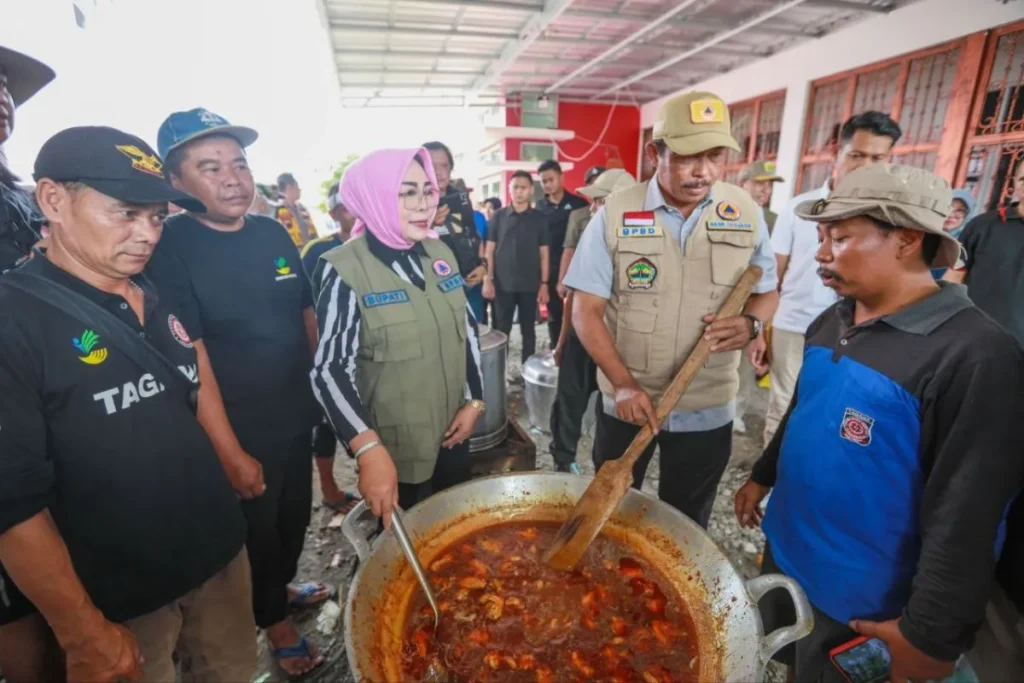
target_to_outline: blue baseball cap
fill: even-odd
[[[226,119],[203,108],[197,108],[188,111],[172,113],[160,126],[157,139],[159,155],[165,159],[170,151],[193,140],[206,136],[216,134],[228,135],[236,139],[244,149],[257,140],[259,134],[251,128],[231,125]]]

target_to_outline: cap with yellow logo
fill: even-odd
[[[636,178],[623,169],[609,169],[600,174],[592,184],[578,189],[577,192],[593,199],[599,199],[637,184]]]
[[[785,182],[783,178],[777,174],[775,162],[763,160],[758,160],[745,167],[739,174],[738,179],[741,183],[749,180],[758,181]]]
[[[721,98],[711,92],[692,92],[671,98],[664,103],[654,123],[653,132],[653,140],[663,140],[672,151],[681,155],[695,155],[717,147],[723,147],[737,151],[742,151],[731,133],[730,117],[727,105]]]
[[[54,135],[42,146],[36,159],[33,176],[37,182],[45,178],[59,182],[79,182],[105,195],[130,204],[154,204],[169,202],[193,212],[205,212],[206,208],[200,200],[173,187],[165,176],[162,160],[150,146],[140,138],[110,127],[87,126],[68,128]]]

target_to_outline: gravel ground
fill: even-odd
[[[735,492],[747,479],[750,464],[759,453],[759,441],[744,435],[734,435],[732,460],[721,482],[709,526],[709,533],[744,576],[752,577],[757,574],[764,538],[760,530],[741,529],[737,524],[732,505]],[[300,579],[321,581],[338,586],[342,604],[356,565],[354,553],[338,529],[327,528],[332,516],[329,510],[319,507],[319,486],[315,482],[313,520],[307,535],[306,549],[300,563]],[[352,680],[347,663],[341,622],[328,637],[317,631],[317,609],[296,613],[298,626],[320,649],[327,661],[315,674],[306,679],[317,683],[338,683]],[[592,418],[588,415],[584,423],[585,431],[578,448],[578,461],[584,474],[593,475],[594,471],[590,456],[593,436]],[[760,390],[752,402],[751,414],[746,419],[748,434],[758,436],[763,428],[763,416],[767,401],[767,390]],[[255,683],[267,683],[288,680],[272,665],[261,636],[259,667]],[[511,382],[507,396],[520,424],[528,429],[527,415],[521,382]],[[537,465],[540,470],[554,470],[553,461],[548,451],[550,435],[531,433],[537,444]],[[336,458],[335,473],[340,485],[354,489],[355,475],[352,461],[343,455]],[[512,380],[520,377],[519,355],[521,347],[518,331],[514,329],[508,361],[508,375]],[[659,476],[659,458],[654,457],[644,482],[643,490],[656,495]],[[785,679],[781,669],[770,664],[766,679],[774,683]],[[548,341],[546,326],[537,325],[538,348],[546,348]],[[340,559],[337,567],[330,566],[336,556]]]

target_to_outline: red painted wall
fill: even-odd
[[[608,168],[624,168],[634,174],[638,161],[638,151],[641,132],[639,108],[627,105],[613,105],[560,102],[558,106],[558,128],[562,130],[573,130],[577,136],[574,140],[559,143],[560,150],[559,161],[568,161],[568,157],[578,157],[586,152],[591,151],[579,161],[574,161],[575,167],[565,173],[565,188],[573,192],[583,184],[586,171],[593,166],[602,166]],[[505,140],[505,160],[519,160],[520,144],[531,140]],[[506,108],[506,126],[520,126],[521,112],[518,108]],[[603,139],[598,139],[610,115],[611,119]],[[599,145],[593,149],[594,143],[600,141]],[[506,173],[506,182],[511,174]],[[548,142],[542,139],[535,142]]]

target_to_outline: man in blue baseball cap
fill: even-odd
[[[202,200],[208,210],[204,214],[187,210],[166,220],[163,239],[154,253],[152,271],[161,289],[180,302],[182,320],[196,346],[201,387],[198,417],[211,439],[248,521],[247,548],[252,569],[253,607],[257,626],[266,631],[273,657],[290,676],[306,674],[323,661],[288,616],[289,606],[310,606],[330,599],[331,591],[323,584],[289,584],[295,577],[312,507],[312,430],[322,417],[308,379],[318,335],[311,288],[296,247],[281,224],[270,218],[246,214],[254,198],[255,187],[244,149],[258,138],[256,130],[232,124],[204,108],[171,114],[159,129],[158,142],[172,185]]]

